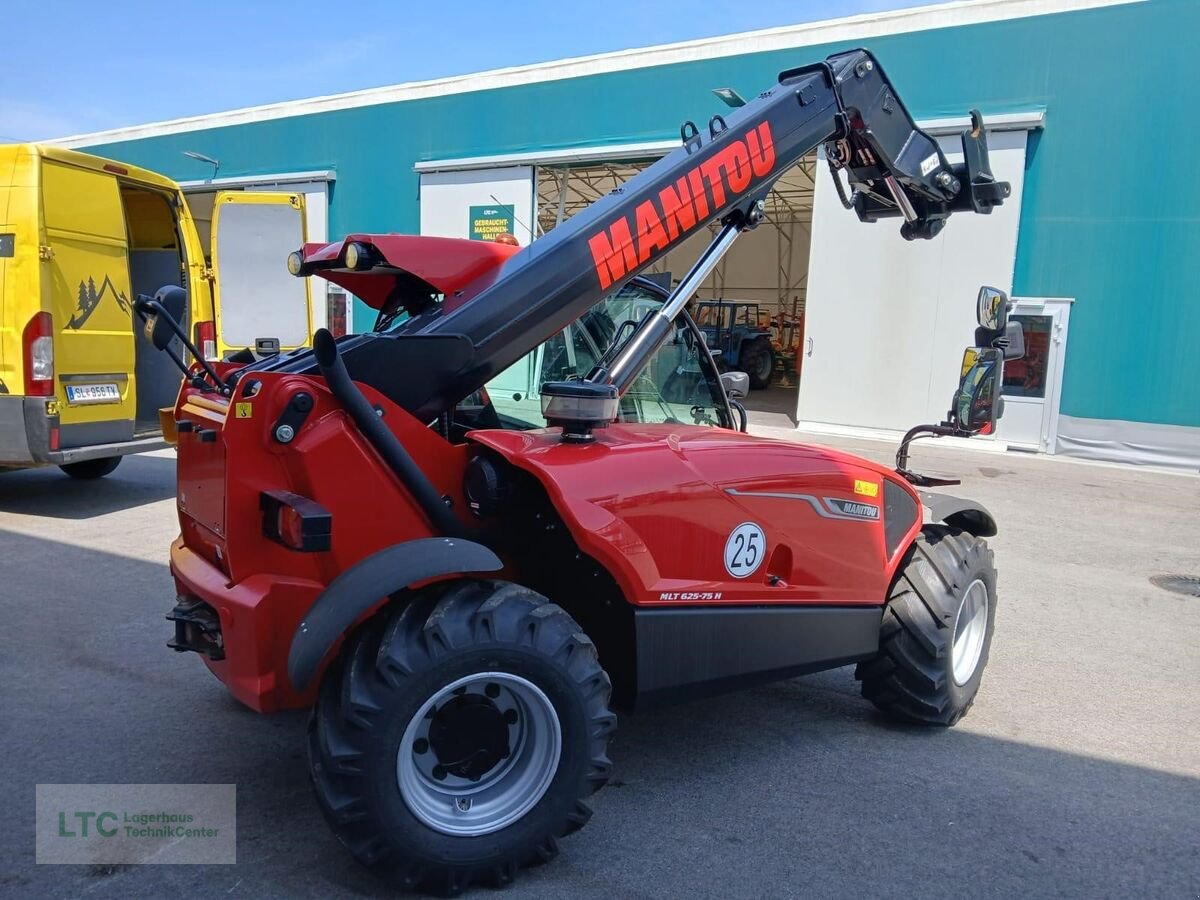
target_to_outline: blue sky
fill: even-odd
[[[686,0],[601,0],[595,4],[555,0],[458,0],[420,3],[353,0],[337,3],[302,0],[109,0],[100,4],[68,0],[6,2],[0,20],[5,39],[3,93],[0,99],[0,142],[42,139],[266,103],[529,63],[936,2],[932,0],[755,0],[751,3]]]

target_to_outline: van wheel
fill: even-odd
[[[73,479],[89,480],[103,477],[113,472],[121,462],[122,457],[116,455],[115,457],[99,458],[58,466],[62,471]]]

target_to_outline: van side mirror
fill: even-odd
[[[989,433],[1001,417],[1001,383],[1004,354],[1001,349],[975,347],[964,350],[960,381],[951,406],[954,422],[960,430],[972,433]]]
[[[747,396],[749,389],[749,374],[739,371],[728,371],[719,375],[722,385],[728,397],[732,399],[738,399]]]

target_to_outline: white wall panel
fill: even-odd
[[[903,431],[917,423],[942,420],[956,386],[962,350],[973,339],[975,295],[983,282],[1011,292],[1024,172],[1026,136],[1025,131],[990,133],[991,163],[996,177],[1011,182],[1013,195],[989,216],[955,214],[935,240],[908,242],[899,237],[899,218],[865,225],[841,206],[822,158],[815,192],[805,331],[813,352],[805,357],[797,414],[801,424]],[[961,145],[958,136],[938,139],[951,162],[961,161]]]
[[[470,238],[470,207],[492,205],[513,205],[515,236],[523,247],[531,241],[530,227],[534,219],[534,187],[533,168],[527,165],[511,167],[428,173],[420,174],[420,234],[425,235],[462,238]]]

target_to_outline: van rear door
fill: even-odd
[[[43,307],[53,318],[56,395],[60,403],[61,449],[132,440],[135,416],[133,308],[129,274],[126,226],[117,180],[113,175],[42,159],[42,196],[48,260],[43,265]],[[30,304],[29,316],[37,312],[37,304]]]
[[[216,194],[213,216],[211,257],[214,280],[213,288],[218,350],[221,357],[244,348],[253,348],[259,338],[275,338],[284,350],[312,344],[312,324],[308,279],[291,276],[286,268],[287,255],[303,246],[306,235],[304,203],[301,194],[229,191]]]

